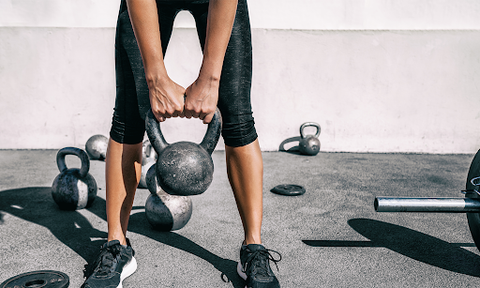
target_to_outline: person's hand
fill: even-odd
[[[181,86],[172,80],[168,77],[163,77],[165,78],[155,80],[148,83],[151,108],[154,115],[159,122],[163,122],[166,118],[175,117],[184,117],[184,101],[185,89]]]
[[[219,80],[213,79],[205,79],[200,76],[197,80],[186,89],[186,95],[184,112],[184,116],[188,118],[200,118],[204,124],[210,123],[215,113],[217,105],[218,100],[219,86]]]

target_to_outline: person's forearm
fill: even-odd
[[[212,80],[219,80],[220,78],[225,53],[230,37],[237,7],[237,0],[210,0],[207,27],[206,37],[202,67],[200,73],[200,77],[205,77]]]
[[[150,86],[152,81],[159,78],[167,76],[167,72],[163,61],[163,57],[157,11],[156,0],[127,0],[127,5],[130,18],[142,57],[145,70],[145,74],[147,82]]]

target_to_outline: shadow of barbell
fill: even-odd
[[[444,269],[450,271],[476,277],[480,277],[480,256],[461,247],[476,247],[474,243],[450,243],[429,235],[401,226],[380,221],[369,219],[358,218],[349,220],[348,223],[355,231],[371,241],[318,240],[302,240],[302,242],[311,247],[321,247],[376,248],[374,247],[386,248],[400,254],[423,263]]]

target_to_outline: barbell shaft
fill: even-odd
[[[380,212],[408,212],[455,213],[480,212],[480,198],[417,198],[395,197],[376,197],[374,203],[375,211]]]

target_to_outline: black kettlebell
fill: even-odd
[[[191,198],[187,196],[181,196],[171,195],[163,191],[159,185],[156,177],[155,164],[149,168],[146,174],[146,181],[148,189],[151,193],[147,198],[145,205],[145,214],[148,221],[154,229],[165,232],[182,229],[191,218],[193,207]]]
[[[321,130],[321,129],[320,125],[314,122],[305,122],[307,123],[303,123],[300,127],[300,132],[301,138],[299,142],[299,149],[300,153],[307,155],[317,155],[320,150],[320,142],[318,138],[320,134]],[[316,131],[315,135],[305,135],[303,130],[307,127],[316,127],[317,131]]]
[[[73,147],[66,147],[59,150],[56,157],[57,167],[61,173],[55,178],[52,187],[52,196],[57,205],[63,210],[73,210],[82,209],[92,204],[97,194],[97,184],[93,176],[88,173],[90,165],[90,161],[86,152],[81,149]],[[74,168],[68,169],[65,162],[65,155],[74,155],[80,158],[81,162],[81,169]]]
[[[146,118],[146,129],[149,140],[157,153],[156,172],[158,182],[161,188],[169,194],[186,196],[197,195],[206,191],[210,185],[213,179],[214,164],[211,156],[218,142],[220,135],[222,121],[220,111],[217,109],[211,122],[209,124],[205,136],[200,144],[185,141],[169,144],[165,141],[158,122],[150,109],[147,113]]]

